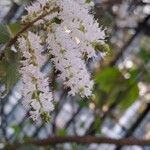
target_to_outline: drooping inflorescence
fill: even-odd
[[[50,92],[48,80],[44,73],[41,72],[41,68],[45,61],[45,57],[41,53],[46,46],[46,48],[48,53],[52,56],[51,61],[55,69],[59,71],[58,78],[62,80],[65,87],[69,89],[68,94],[74,96],[78,94],[82,97],[88,97],[92,95],[92,90],[94,83],[88,70],[86,62],[91,58],[96,57],[96,52],[95,48],[97,44],[104,45],[105,32],[100,28],[98,23],[90,12],[90,6],[89,1],[79,0],[38,0],[31,5],[26,7],[28,14],[22,18],[22,23],[27,24],[31,22],[35,19],[39,17],[40,19],[35,22],[28,32],[21,36],[18,40],[18,47],[23,55],[21,62],[21,68],[20,72],[22,77],[23,85],[23,96],[24,98],[23,103],[30,111],[31,119],[36,120],[39,118],[43,119],[47,118],[49,112],[53,111],[53,97],[51,92]]]
[[[23,103],[26,108],[30,110],[29,112],[33,120],[37,120],[39,118],[46,120],[49,120],[49,115],[48,115],[53,109],[52,97],[52,93],[50,92],[48,79],[45,74],[40,71],[41,69],[42,64],[46,61],[46,58],[40,54],[42,53],[43,47],[42,48],[40,37],[33,33],[29,31],[26,36],[27,37],[22,37],[18,39],[18,40],[19,45],[18,46],[23,56],[21,63],[20,75],[21,74],[22,75],[23,91]]]

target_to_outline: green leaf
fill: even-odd
[[[11,38],[16,35],[17,32],[21,29],[21,25],[20,22],[14,22],[16,23],[12,23],[8,25],[4,24],[0,24],[0,44],[3,44],[9,41],[10,39]]]
[[[12,23],[8,25],[13,35],[13,36],[17,34],[20,30],[21,29],[21,25],[19,21]]]
[[[121,110],[124,110],[131,106],[137,99],[139,96],[139,89],[137,84],[135,84],[130,90],[129,88],[129,92],[125,93],[123,97],[122,98],[121,102],[119,106]]]
[[[67,135],[67,130],[65,129],[62,129],[58,130],[56,134],[58,135],[56,136],[62,136],[63,137]]]
[[[0,24],[0,44],[3,44],[9,41],[11,37],[12,37],[11,32],[8,26],[4,24]]]
[[[106,68],[98,72],[95,76],[95,80],[98,85],[100,88],[101,89],[106,92],[108,93],[111,90],[117,85],[119,85],[123,83],[124,83],[124,78],[121,73],[117,68]]]
[[[99,116],[95,118],[93,126],[93,129],[97,131],[95,132],[99,132],[101,127],[102,122],[101,121],[100,117]]]
[[[1,84],[5,84],[5,90],[3,94],[7,94],[16,83],[18,81],[19,77],[19,73],[17,67],[18,63],[17,65],[17,61],[16,56],[17,54],[10,50],[8,50],[8,53],[7,51],[5,56],[7,56],[1,60],[0,63],[0,82]]]
[[[15,125],[10,126],[14,129],[14,133],[15,141],[18,141],[20,137],[19,136],[21,132],[21,127],[15,124]]]

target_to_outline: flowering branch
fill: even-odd
[[[46,122],[49,121],[49,114],[53,109],[53,104],[52,102],[56,99],[52,95],[51,91],[53,88],[49,86],[49,79],[45,73],[41,71],[42,64],[46,62],[47,56],[41,54],[46,50],[47,54],[52,56],[51,61],[55,70],[59,72],[58,79],[62,81],[65,88],[69,88],[68,95],[74,96],[77,94],[83,97],[88,97],[92,96],[94,82],[91,78],[91,75],[87,66],[88,60],[97,56],[99,51],[102,57],[104,52],[100,47],[105,44],[105,31],[100,27],[98,22],[90,12],[91,6],[89,2],[82,1],[78,0],[39,0],[24,8],[28,11],[27,15],[22,17],[22,22],[26,25],[6,44],[5,48],[10,47],[16,43],[16,49],[21,53],[22,57],[20,60],[19,72],[21,76],[21,80],[23,85],[22,93],[23,97],[23,103],[26,109],[30,109],[30,114],[31,118],[35,121],[39,119],[39,118]],[[34,29],[30,27],[34,25]],[[78,9],[79,11],[75,11]]]
[[[41,15],[36,18],[32,21],[25,25],[26,26],[22,28],[11,40],[7,43],[6,47],[9,47],[15,43],[20,35],[26,31],[28,30],[26,29],[28,29],[35,23],[46,16],[51,13],[53,13],[59,10],[59,9],[60,8],[56,7],[54,8],[48,12],[45,12]]]
[[[114,139],[105,137],[86,136],[73,136],[63,137],[59,137],[55,136],[57,137],[50,137],[46,139],[40,140],[36,140],[23,143],[19,143],[15,145],[8,145],[3,149],[7,149],[10,148],[15,150],[16,148],[21,147],[26,145],[31,144],[39,146],[45,146],[50,144],[53,145],[58,144],[69,143],[86,144],[94,143],[101,144],[103,143],[108,144],[114,144],[119,146],[122,145],[120,146],[127,145],[139,145],[141,146],[150,145],[150,140],[137,139],[133,138]]]

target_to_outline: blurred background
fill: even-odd
[[[109,51],[103,59],[98,58],[89,61],[89,68],[94,72],[92,75],[95,81],[94,94],[93,98],[89,99],[82,99],[78,96],[74,97],[68,97],[67,94],[57,80],[54,84],[55,88],[56,110],[52,113],[51,122],[46,124],[41,122],[33,123],[29,118],[27,109],[26,111],[21,103],[21,86],[19,80],[16,80],[16,83],[5,97],[0,99],[0,149],[2,149],[7,142],[13,143],[16,141],[26,141],[32,139],[41,139],[55,135],[63,136],[72,135],[93,135],[104,136],[114,138],[132,137],[144,139],[150,139],[150,18],[150,0],[94,0],[96,4],[91,13],[94,13],[95,17],[106,30],[107,33],[106,42],[109,46]],[[20,27],[18,23],[22,15],[26,14],[24,7],[30,0],[0,0],[0,24],[3,23],[9,24],[15,31],[19,31]],[[102,144],[88,144],[84,145],[70,144],[59,144],[54,146],[38,147],[31,145],[27,145],[21,149],[27,150],[36,149],[81,150],[150,150],[150,147],[130,146],[121,146]],[[48,61],[44,68],[46,72],[51,65]],[[3,85],[0,83],[0,90],[3,90]],[[53,70],[50,73],[54,79]],[[12,80],[15,80],[12,73]],[[0,48],[4,45],[0,44]]]

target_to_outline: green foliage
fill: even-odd
[[[129,91],[125,93],[123,97],[119,106],[120,106],[121,110],[124,110],[129,107],[133,104],[134,101],[135,103],[135,99],[136,101],[139,95],[139,89],[136,83],[135,85],[130,88],[132,89],[129,89]]]
[[[18,54],[14,52],[9,49],[5,49],[4,52],[4,56],[0,62],[0,82],[1,84],[5,84],[6,89],[5,90],[3,94],[7,94],[9,91],[14,85],[18,80],[19,76],[18,69],[17,71],[18,59]],[[3,24],[0,24],[0,44],[8,42],[12,36],[16,34],[19,27],[19,23],[13,23],[8,26]]]
[[[96,74],[95,79],[96,82],[100,88],[102,90],[108,93],[109,93],[111,89],[114,89],[114,86],[122,84],[124,82],[123,78],[124,79],[120,71],[116,68],[106,68]]]
[[[101,123],[102,125],[101,118],[99,116],[97,116],[94,121],[93,129],[96,131],[97,134],[100,130],[101,126]]]
[[[4,24],[0,24],[0,44],[3,44],[9,41],[12,35],[11,36],[11,32],[8,26]]]
[[[61,129],[57,130],[57,131],[56,135],[59,136],[63,137],[67,135],[67,130],[65,129]]]
[[[6,86],[4,93],[2,94],[7,94],[15,84],[18,80],[19,79],[19,75],[17,67],[18,66],[17,62],[18,64],[17,59],[17,54],[9,49],[7,50],[5,50],[5,58],[3,58],[0,62],[0,82],[1,84],[5,84],[5,88]]]
[[[8,25],[10,30],[11,30],[11,32],[13,36],[17,34],[15,33],[19,33],[17,32],[21,29],[21,25],[19,21],[12,23]]]
[[[18,141],[20,140],[20,136],[21,130],[22,130],[20,126],[16,125],[12,125],[11,128],[13,128],[14,132],[14,137],[15,141],[19,142]]]
[[[105,104],[109,106],[110,105],[115,101],[120,101],[119,106],[121,110],[125,110],[127,108],[137,99],[139,95],[139,91],[138,86],[136,80],[137,74],[138,76],[138,71],[136,70],[132,70],[130,73],[130,77],[129,79],[125,79],[121,72],[116,68],[112,67],[113,68],[105,68],[99,72],[95,75],[96,87],[97,92],[95,91],[97,93],[96,96],[96,102],[98,105],[98,107],[102,107]]]
[[[12,37],[16,35],[17,32],[21,29],[21,25],[20,22],[14,22],[16,23],[7,24],[9,25],[4,24],[0,24],[0,44],[4,44],[9,41]]]

